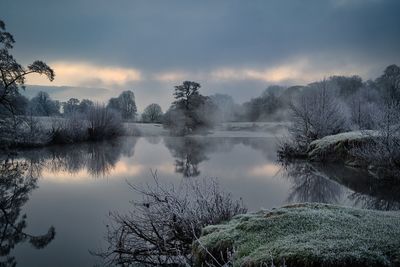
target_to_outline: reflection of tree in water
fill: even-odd
[[[390,199],[386,197],[381,197],[384,195],[374,196],[367,195],[357,192],[355,192],[348,197],[363,208],[367,209],[388,210],[400,210],[400,199],[397,197]],[[395,193],[393,192],[398,193],[400,188],[397,188],[397,190],[390,193],[393,197]]]
[[[282,163],[287,175],[294,185],[292,193],[288,201],[313,201],[335,203],[340,199],[341,190],[341,186],[344,186],[352,191],[347,197],[352,201],[355,206],[359,206],[363,208],[383,210],[400,210],[400,196],[398,193],[400,188],[400,184],[381,180],[378,180],[366,171],[346,166],[334,164],[320,164],[301,161],[287,163]]]
[[[261,152],[266,160],[272,161],[276,161],[276,150],[277,146],[276,143],[277,143],[275,138],[269,137],[257,137],[253,138],[237,138],[239,142],[246,146],[250,146],[253,149]]]
[[[183,177],[195,177],[200,175],[199,164],[204,161],[208,160],[208,156],[210,153],[221,152],[229,152],[237,142],[234,138],[213,138],[191,137],[164,137],[164,143],[175,159],[175,171],[183,175]]]
[[[30,169],[39,176],[44,167],[52,172],[56,173],[60,171],[64,171],[73,174],[77,173],[82,170],[86,169],[90,175],[96,177],[107,176],[112,170],[122,155],[129,157],[133,156],[137,138],[130,138],[129,139],[117,140],[110,142],[85,143],[65,146],[57,146],[45,148],[37,150],[32,150],[21,154],[22,157],[30,162]]]
[[[220,138],[216,137],[211,138],[207,137],[164,137],[164,143],[175,159],[175,171],[181,174],[185,177],[195,177],[200,175],[199,164],[204,161],[208,160],[208,154],[219,152],[228,153],[232,150],[234,146],[240,144],[251,147],[252,149],[261,151],[266,158],[274,160],[276,155],[275,150],[275,143],[270,138],[266,140],[266,138]]]
[[[332,203],[338,203],[342,194],[341,186],[337,183],[327,178],[324,174],[319,172],[310,164],[306,162],[290,164],[285,164],[284,168],[286,176],[292,183],[292,191],[288,198],[288,202],[309,202]]]
[[[382,179],[378,179],[370,174],[368,171],[350,167],[348,166],[338,166],[333,164],[323,165],[315,165],[316,169],[327,174],[331,179],[340,183],[353,191],[348,197],[355,205],[370,209],[387,210],[400,210],[400,195],[398,194],[400,187],[400,182],[386,181]]]
[[[183,175],[183,177],[197,177],[200,173],[198,166],[198,164],[205,160],[209,160],[206,155],[207,144],[201,140],[196,138],[188,137],[182,138],[165,138],[165,143],[167,147],[175,158],[175,171]]]
[[[14,161],[6,159],[0,163],[0,215],[0,266],[16,266],[16,259],[9,255],[12,249],[19,243],[27,241],[36,248],[43,248],[51,242],[55,235],[55,228],[51,226],[46,234],[37,236],[32,235],[24,231],[27,225],[26,220],[26,215],[21,215],[22,206],[29,200],[28,196],[31,191],[36,188],[37,177],[30,175],[30,163],[19,161]]]

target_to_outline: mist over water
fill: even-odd
[[[32,191],[27,202],[23,207],[23,211],[27,216],[27,232],[45,232],[51,224],[56,228],[56,237],[47,247],[41,250],[34,249],[28,244],[18,245],[11,253],[16,259],[19,266],[92,266],[100,260],[88,252],[98,250],[107,245],[104,239],[109,221],[109,212],[114,211],[125,213],[130,211],[131,206],[130,202],[141,197],[128,186],[127,182],[138,185],[152,182],[151,171],[156,171],[161,183],[171,183],[178,184],[189,180],[216,177],[225,190],[232,193],[234,198],[242,198],[250,211],[269,209],[293,202],[316,202],[331,203],[377,209],[400,209],[400,202],[394,187],[375,186],[371,177],[365,172],[342,166],[314,164],[302,162],[281,166],[276,160],[276,138],[271,137],[259,138],[177,137],[128,137],[113,141],[96,144],[91,143],[62,147],[50,147],[21,153],[17,160],[29,162],[31,172],[38,177],[37,188]]]

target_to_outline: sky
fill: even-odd
[[[64,0],[0,0],[0,19],[5,22],[7,30],[13,34],[16,42],[12,53],[20,63],[26,65],[37,59],[43,60],[55,70],[57,76],[53,82],[46,81],[43,77],[32,75],[27,81],[36,91],[43,87],[56,99],[65,100],[70,97],[91,98],[97,101],[104,101],[124,90],[133,90],[139,110],[143,110],[149,103],[159,103],[165,111],[173,99],[173,87],[185,80],[197,81],[202,85],[201,92],[205,95],[219,93],[232,95],[237,102],[241,103],[259,95],[267,86],[275,84],[286,86],[306,84],[333,75],[359,75],[365,79],[375,79],[389,64],[400,64],[400,0],[394,0],[241,0],[157,0]]]

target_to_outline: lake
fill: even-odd
[[[105,239],[110,212],[116,211],[122,213],[130,211],[132,200],[137,200],[141,197],[127,184],[143,185],[152,182],[152,172],[156,171],[160,182],[168,184],[185,182],[189,179],[217,178],[222,188],[231,193],[236,198],[242,198],[249,210],[269,209],[293,202],[322,202],[377,209],[399,209],[398,188],[377,184],[368,173],[344,166],[315,164],[303,162],[297,162],[281,166],[276,159],[276,138],[272,137],[165,137],[125,137],[111,142],[83,144],[60,147],[51,147],[26,151],[14,156],[12,162],[25,163],[24,173],[33,178],[27,190],[18,192],[5,182],[6,174],[2,173],[1,194],[3,203],[11,202],[9,209],[26,215],[26,228],[24,232],[37,235],[46,233],[50,226],[54,226],[56,234],[54,239],[45,248],[35,249],[27,242],[17,242],[15,248],[11,248],[8,257],[17,262],[17,266],[93,266],[100,265],[101,261],[98,257],[91,255],[90,251],[96,252],[107,246]],[[19,194],[19,202],[14,203],[13,194]],[[5,222],[1,220],[0,230],[7,228]],[[5,261],[7,257],[0,257],[0,262]],[[3,155],[2,163],[7,159]],[[8,242],[2,238],[2,244]]]

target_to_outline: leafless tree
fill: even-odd
[[[215,179],[194,180],[184,180],[177,186],[166,186],[160,183],[155,172],[153,174],[154,184],[141,188],[131,185],[133,189],[142,195],[142,201],[133,203],[133,210],[127,214],[111,213],[113,224],[108,227],[108,233],[107,237],[109,245],[108,249],[104,252],[96,254],[103,257],[108,263],[129,266],[136,263],[146,265],[179,265],[190,264],[192,260],[191,251],[193,242],[196,236],[200,236],[202,228],[207,225],[220,223],[229,219],[233,216],[247,211],[242,202],[233,200],[230,194],[223,192]]]
[[[387,176],[385,175],[397,176],[400,172],[400,103],[396,102],[387,102],[381,111],[376,113],[377,129],[376,133],[370,138],[370,142],[361,147],[355,148],[351,151],[354,155],[364,160],[366,164],[378,167],[386,167],[386,173],[378,173],[378,176]]]
[[[349,129],[348,119],[344,110],[345,106],[340,102],[336,96],[336,91],[332,84],[325,80],[309,85],[305,92],[300,95],[298,99],[290,104],[290,108],[292,116],[292,124],[289,130],[291,137],[291,146],[295,146],[297,150],[304,151],[308,148],[309,143],[325,136],[339,133]]]

